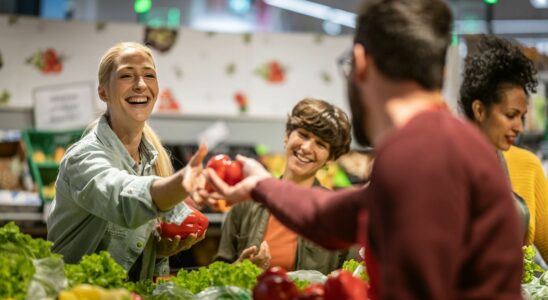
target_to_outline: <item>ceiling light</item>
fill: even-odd
[[[531,4],[536,8],[548,8],[548,0],[530,0]]]
[[[346,26],[351,28],[355,28],[356,14],[314,2],[305,0],[263,0],[266,4],[287,10],[313,17]]]

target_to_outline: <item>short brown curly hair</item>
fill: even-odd
[[[302,128],[314,134],[330,145],[330,154],[329,158],[335,160],[350,150],[351,139],[351,126],[347,114],[337,107],[323,100],[310,98],[305,98],[297,103],[288,117],[286,124],[286,134],[288,135],[293,131],[299,128]]]

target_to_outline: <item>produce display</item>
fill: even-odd
[[[302,300],[307,299],[322,300],[367,299],[368,284],[365,276],[360,271],[364,263],[349,259],[344,263],[342,269],[333,272],[320,280],[313,279],[312,271],[287,272],[279,267],[273,267],[263,272],[248,260],[232,264],[221,262],[215,262],[206,267],[201,267],[195,270],[181,270],[174,276],[161,279],[157,282],[145,280],[136,283],[127,281],[127,272],[113,260],[109,253],[104,251],[99,253],[84,256],[79,264],[64,264],[61,255],[52,253],[51,248],[52,243],[41,239],[34,239],[28,235],[22,233],[14,223],[9,223],[0,229],[0,299],[20,300],[28,299],[87,300],[158,300],[162,299],[205,300],[216,299],[255,300]],[[534,262],[535,251],[533,247],[524,247],[524,271],[522,285],[524,299],[548,299],[548,274]],[[301,272],[308,275],[295,279],[294,274]]]

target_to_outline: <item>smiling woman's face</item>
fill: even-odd
[[[528,99],[523,89],[517,86],[508,86],[502,88],[501,94],[502,98],[500,102],[492,105],[488,110],[480,103],[473,103],[474,115],[477,123],[482,131],[487,137],[491,143],[496,149],[505,151],[509,149],[516,139],[523,131],[524,120],[527,110]]]
[[[329,159],[330,151],[330,145],[325,141],[309,131],[302,128],[299,128],[292,131],[285,139],[286,159],[286,169],[291,173],[291,177],[301,179],[309,178],[315,176],[316,172],[324,166]]]
[[[149,117],[155,104],[159,89],[157,80],[155,67],[152,58],[142,51],[134,48],[125,48],[116,59],[116,65],[111,74],[108,83],[100,87],[99,91],[102,99],[107,103],[111,124],[116,127],[119,125],[141,124],[145,122]]]

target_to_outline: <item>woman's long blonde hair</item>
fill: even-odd
[[[142,52],[149,56],[154,64],[154,58],[150,49],[143,45],[135,42],[121,42],[110,48],[102,57],[100,61],[98,73],[98,80],[100,86],[108,84],[112,72],[116,66],[117,62],[117,59],[121,52],[129,48],[132,48]],[[146,121],[143,130],[143,137],[150,142],[158,153],[158,158],[154,166],[156,175],[164,177],[171,176],[174,172],[173,166],[171,162],[170,156],[162,144],[159,138]],[[90,125],[92,127],[96,127],[100,118],[99,118]],[[108,111],[102,113],[108,117]]]

